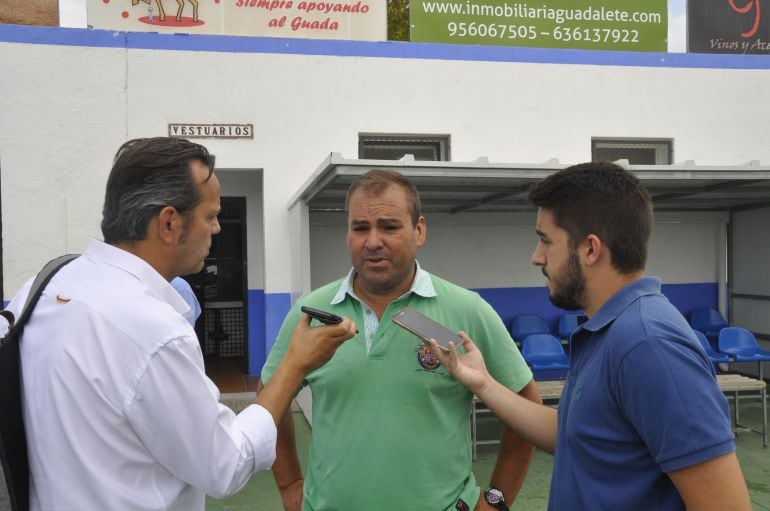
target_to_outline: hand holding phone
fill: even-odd
[[[463,341],[462,337],[457,333],[451,330],[421,313],[409,307],[405,307],[395,313],[392,318],[393,322],[417,336],[425,341],[429,339],[435,339],[442,350],[448,351],[450,341],[454,342],[455,346],[460,346]]]

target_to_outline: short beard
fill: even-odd
[[[552,277],[553,281],[553,290],[550,294],[549,299],[556,307],[567,310],[579,310],[584,308],[583,304],[586,284],[585,279],[580,266],[580,261],[576,250],[571,250],[567,261],[557,273],[559,277]]]

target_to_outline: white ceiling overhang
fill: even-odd
[[[328,211],[343,211],[346,191],[355,178],[373,169],[390,169],[399,171],[415,183],[420,193],[423,210],[427,212],[444,212],[454,214],[469,211],[500,212],[530,211],[534,208],[527,202],[527,192],[533,183],[569,165],[552,160],[539,164],[514,164],[492,163],[483,158],[471,162],[429,161],[416,161],[408,155],[400,160],[370,160],[346,159],[337,153],[331,153],[293,197],[288,206],[292,207],[299,201],[305,202],[311,212]],[[737,210],[770,206],[770,166],[764,166],[755,161],[741,165],[697,165],[691,161],[670,165],[629,165],[622,160],[621,164],[633,172],[650,192],[657,211]]]

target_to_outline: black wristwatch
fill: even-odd
[[[501,490],[493,486],[489,486],[484,493],[484,497],[486,502],[491,506],[496,509],[504,511],[509,511],[509,508],[506,506],[503,493]]]

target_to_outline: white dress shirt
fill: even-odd
[[[31,507],[32,511],[143,510],[191,511],[204,509],[205,493],[220,499],[239,490],[256,470],[269,468],[275,460],[276,428],[268,411],[253,404],[237,415],[219,403],[219,391],[205,374],[202,355],[195,333],[184,317],[189,308],[172,286],[145,261],[116,247],[93,240],[83,255],[63,268],[47,286],[22,336],[21,347],[25,416],[31,471]],[[9,306],[18,315],[31,285],[29,281]]]

